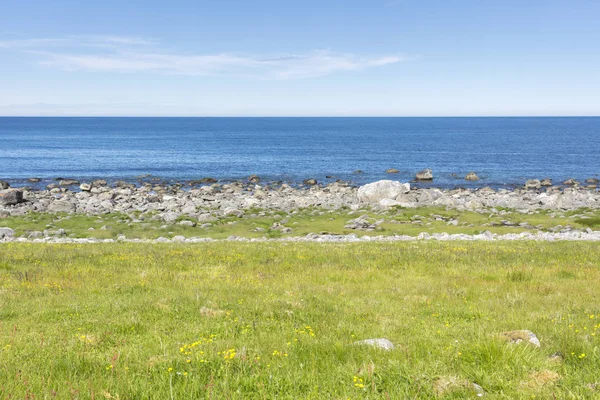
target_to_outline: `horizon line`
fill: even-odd
[[[153,115],[57,115],[0,115],[0,118],[599,118],[600,114],[594,115],[551,115],[541,114],[539,115]]]

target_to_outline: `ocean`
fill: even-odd
[[[255,173],[265,181],[301,182],[306,177],[328,182],[340,179],[359,184],[384,179],[410,181],[420,169],[432,168],[435,180],[429,184],[438,187],[472,187],[477,186],[510,187],[523,184],[528,178],[551,178],[557,182],[573,177],[582,181],[600,174],[600,117],[568,117],[410,118],[124,118],[0,117],[0,179],[7,180],[14,186],[27,184],[26,178],[43,178],[40,187],[57,178],[125,180],[134,181],[141,176],[159,178],[170,182],[212,177],[224,181],[245,179]],[[462,177],[473,170],[482,180],[468,183]],[[400,170],[398,174],[386,174],[388,167]]]

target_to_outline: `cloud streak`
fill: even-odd
[[[157,47],[157,42],[144,39],[114,36],[83,36],[81,37],[55,38],[0,41],[0,49],[6,49],[25,52],[35,57],[40,64],[54,67],[69,71],[80,71],[126,73],[156,73],[191,76],[253,76],[258,78],[287,80],[319,77],[345,71],[358,71],[398,63],[407,59],[401,55],[364,56],[337,53],[327,50],[316,50],[301,54],[268,54],[254,55],[230,53],[200,54],[189,54],[168,52]]]

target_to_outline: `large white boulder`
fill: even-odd
[[[357,194],[358,198],[361,202],[372,203],[380,203],[383,199],[395,200],[399,195],[410,192],[410,183],[401,183],[397,181],[387,180],[381,180],[359,187]]]

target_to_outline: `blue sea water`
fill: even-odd
[[[519,185],[529,178],[552,178],[558,182],[570,177],[581,179],[598,176],[600,172],[600,117],[464,118],[123,118],[1,117],[0,122],[0,179],[9,180],[13,185],[24,184],[26,178],[39,177],[47,181],[60,177],[82,179],[101,178],[134,180],[138,176],[148,174],[168,180],[182,180],[212,177],[222,180],[238,180],[255,173],[265,180],[296,182],[312,177],[324,182],[337,179],[348,180],[358,184],[388,178],[404,181],[412,180],[416,172],[424,168],[432,168],[435,178],[432,185],[443,187],[466,186],[504,186]],[[476,183],[468,183],[461,178],[470,171],[474,171],[483,179]],[[392,167],[401,170],[399,174],[386,174],[385,170]]]

